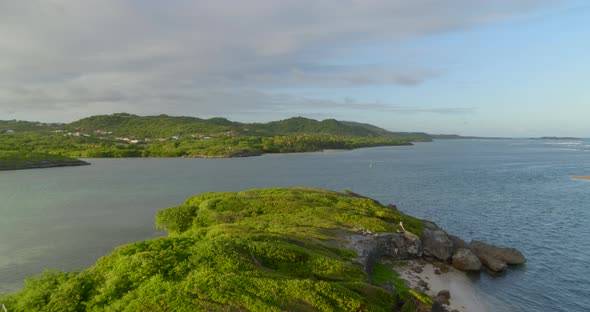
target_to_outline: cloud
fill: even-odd
[[[333,59],[334,55],[361,45],[377,42],[396,42],[495,22],[530,12],[544,5],[548,1],[518,0],[451,0],[444,3],[434,0],[395,1],[391,0],[283,0],[218,1],[96,0],[0,1],[0,114],[18,113],[44,116],[43,111],[76,110],[77,115],[85,115],[110,109],[143,112],[161,111],[183,113],[216,112],[222,116],[230,110],[249,112],[285,107],[292,109],[307,102],[293,94],[289,105],[277,101],[271,90],[286,88],[353,88],[371,86],[414,87],[445,74],[444,66],[432,68],[393,62],[388,64],[371,63],[371,57],[365,55],[363,64],[336,64]],[[424,110],[428,108],[407,108],[407,112]]]

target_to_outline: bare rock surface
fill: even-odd
[[[489,244],[484,243],[479,241],[472,241],[469,245],[470,249],[474,251],[477,254],[486,254],[497,259],[502,261],[508,264],[523,264],[527,261],[524,256],[521,252],[514,248],[509,248],[499,247]]]
[[[463,271],[480,271],[482,267],[482,264],[480,260],[471,250],[464,248],[460,248],[452,255],[452,263],[453,267]]]

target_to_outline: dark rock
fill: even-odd
[[[381,258],[386,257],[392,260],[408,260],[420,258],[422,255],[422,245],[420,239],[415,235],[409,232],[402,233],[380,233],[377,235],[371,235],[355,234],[348,237],[348,243],[344,247],[356,250],[358,257],[355,261],[362,266],[364,270],[368,272],[373,265]]]
[[[412,268],[412,272],[413,271],[416,273],[422,273],[423,271],[422,267],[418,266],[416,266]]]
[[[434,302],[438,302],[442,304],[449,305],[450,305],[450,302],[448,298],[440,296],[437,296],[434,300]]]
[[[422,238],[422,243],[424,247],[425,254],[433,256],[445,262],[449,261],[451,258],[453,250],[453,243],[448,236],[447,233],[440,229],[430,230],[432,229],[424,228]]]
[[[386,206],[394,210],[398,210],[397,206],[393,204],[389,204]]]
[[[431,312],[445,312],[447,311],[441,303],[435,300],[432,305]]]
[[[452,257],[452,263],[453,267],[463,271],[481,271],[482,264],[480,260],[471,250],[463,248],[458,248]]]
[[[440,270],[440,269],[437,268],[434,270],[434,274],[439,275],[441,275],[442,274]]]
[[[479,257],[479,254],[484,253],[489,255],[508,264],[523,264],[527,261],[524,256],[521,252],[514,248],[507,248],[499,247],[481,242],[477,241],[472,241],[469,245],[470,249],[472,249]]]
[[[440,229],[434,222],[427,220],[424,219],[422,220],[425,225],[426,228],[432,230],[440,230]]]
[[[429,288],[428,283],[422,280],[419,280],[417,284],[418,287],[423,290],[429,290]]]
[[[448,290],[442,290],[438,292],[437,297],[443,297],[449,300],[451,298],[450,291]]]
[[[236,151],[228,155],[229,158],[233,158],[246,157],[258,156],[262,155],[262,153],[257,151],[247,150],[238,150],[240,151]]]
[[[452,235],[448,235],[450,240],[453,242],[454,250],[455,251],[461,248],[469,248],[469,245],[464,240],[457,236]]]

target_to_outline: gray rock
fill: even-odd
[[[457,236],[452,235],[448,235],[450,240],[453,242],[454,250],[454,252],[459,249],[462,248],[470,248],[468,247],[469,245],[464,240]]]
[[[408,232],[402,233],[380,233],[376,236],[370,235],[355,234],[348,237],[348,242],[345,247],[355,250],[358,256],[355,260],[367,273],[373,265],[383,257],[387,257],[391,260],[408,260],[420,258],[423,254],[421,240],[415,235]]]
[[[514,248],[503,248],[477,241],[472,241],[469,245],[470,249],[472,249],[478,255],[482,253],[488,254],[492,257],[502,261],[508,264],[523,264],[527,261],[524,256],[521,252]]]
[[[446,232],[440,229],[433,230],[428,228],[423,229],[422,242],[424,250],[427,255],[431,255],[445,262],[449,261],[451,258],[453,250],[453,243],[450,239]]]
[[[431,312],[445,312],[447,311],[441,303],[435,300],[432,305]]]
[[[437,296],[434,301],[437,302],[442,303],[440,304],[450,305],[450,302],[448,298],[441,296]]]
[[[507,263],[490,255],[486,253],[478,253],[477,255],[482,264],[484,265],[493,271],[497,272],[504,271],[507,267]]]
[[[442,290],[438,292],[437,297],[443,297],[447,299],[448,301],[451,297],[450,292],[449,290]]]
[[[452,263],[453,267],[463,271],[480,271],[482,266],[480,259],[470,250],[465,248],[458,248],[452,257]]]

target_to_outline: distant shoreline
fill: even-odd
[[[590,181],[590,176],[571,176],[572,179],[581,180],[586,180]]]

